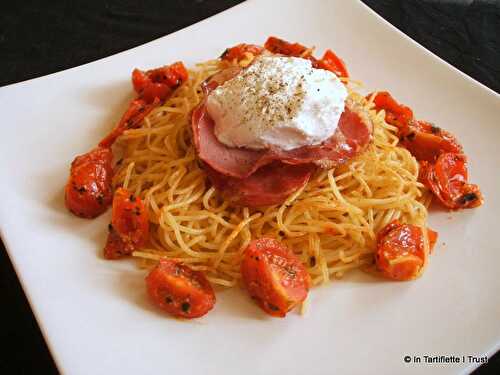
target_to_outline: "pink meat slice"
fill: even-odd
[[[365,149],[372,139],[372,125],[365,108],[359,104],[348,99],[335,134],[320,145],[307,146],[287,151],[275,149],[263,150],[254,150],[242,148],[231,148],[219,142],[214,133],[214,123],[207,112],[205,100],[192,113],[192,126],[194,143],[199,157],[204,163],[209,178],[214,186],[222,195],[236,203],[248,206],[262,206],[282,203],[287,197],[306,183],[312,173],[317,167],[330,168],[344,163]],[[237,74],[238,70],[232,69],[216,75],[203,84],[203,90],[206,96],[216,87]]]
[[[284,164],[278,161],[274,161],[260,168],[250,176],[242,179],[227,176],[220,173],[209,166],[205,164],[205,170],[212,184],[222,195],[225,199],[238,204],[250,207],[256,207],[273,205],[282,203],[292,194],[304,185],[309,179],[311,175],[317,167],[313,164],[306,164],[296,165]]]
[[[207,112],[205,102],[201,103],[193,112],[192,121],[193,136],[199,158],[216,170],[225,175],[240,178],[248,177],[259,168],[276,160],[289,164],[301,164],[314,163],[324,168],[330,168],[343,163],[352,158],[365,149],[371,140],[372,126],[365,109],[361,106],[347,99],[345,109],[340,118],[335,134],[320,145],[306,146],[287,151],[275,149],[257,150],[229,147],[218,141],[214,132],[214,123]]]

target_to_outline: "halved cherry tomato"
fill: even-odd
[[[99,146],[104,147],[111,147],[119,136],[126,130],[139,127],[143,119],[156,107],[160,104],[160,100],[156,97],[153,102],[149,104],[146,103],[144,99],[136,99],[131,102],[127,110],[123,115],[116,127],[104,138],[100,141]]]
[[[318,61],[315,67],[331,71],[339,77],[345,77],[345,78],[349,77],[347,69],[343,60],[338,57],[331,49],[327,49],[324,54],[322,58]]]
[[[444,153],[439,156],[434,164],[424,162],[420,164],[421,170],[419,178],[424,185],[428,187],[444,206],[452,209],[471,208],[480,206],[484,201],[483,197],[478,186],[467,182],[468,176],[466,161],[466,156],[462,154],[450,153]]]
[[[147,89],[150,84],[157,84],[164,85],[165,93],[167,88],[170,89],[169,93],[178,87],[188,79],[188,72],[183,63],[181,62],[175,62],[173,64],[150,70],[144,72],[138,69],[134,69],[132,76],[132,81],[135,91],[141,96]],[[149,103],[153,102],[154,97],[147,98],[149,99],[143,98]],[[167,96],[157,97],[161,100],[165,100]]]
[[[188,79],[188,72],[186,68],[182,62],[179,61],[172,64],[158,68],[146,71],[146,73],[154,83],[161,83],[165,84],[171,88],[174,89],[178,87]]]
[[[251,242],[245,251],[241,267],[243,281],[250,295],[267,314],[278,317],[283,317],[292,309],[306,299],[310,286],[310,277],[305,268],[298,258],[282,244],[276,240],[268,238],[262,238]]]
[[[436,160],[441,153],[462,153],[462,148],[454,136],[450,133],[425,121],[417,121],[413,120],[409,122],[408,127],[400,131],[400,144],[409,150],[412,155],[419,161],[423,160],[431,162]]]
[[[162,101],[166,99],[174,91],[170,87],[164,84],[158,83],[149,83],[142,92],[141,97],[146,103],[152,103],[156,100]]]
[[[314,68],[329,70],[339,77],[349,77],[347,69],[343,61],[330,49],[326,50],[321,60],[319,60],[314,57],[309,49],[298,43],[291,43],[279,38],[271,36],[266,40],[264,48],[273,53],[296,57],[301,57],[310,60]]]
[[[203,273],[193,270],[187,266],[171,260],[161,259],[159,263],[149,274],[146,278],[146,283],[147,291],[153,303],[166,312],[176,317],[180,317],[189,319],[203,316],[212,309],[216,301],[214,292],[209,282]]]
[[[116,126],[104,139],[100,141],[99,145],[103,147],[111,147],[115,141],[125,130],[139,127],[142,120],[156,107],[163,101],[178,87],[188,79],[188,72],[182,62],[175,62],[173,64],[144,72],[138,69],[134,69],[132,73],[132,81],[135,91],[138,93],[139,97],[131,102],[128,108]]]
[[[107,210],[112,200],[112,189],[111,185],[112,173],[112,151],[108,148],[98,147],[85,154],[76,157],[71,165],[70,175],[65,188],[65,203],[68,209],[76,215],[85,218],[94,218]]]
[[[300,57],[306,57],[310,56],[310,53],[303,54],[308,50],[305,46],[298,43],[291,43],[279,38],[271,36],[267,40],[264,45],[265,49],[273,53],[277,54],[281,54],[289,56]]]
[[[147,76],[146,72],[135,68],[132,73],[132,82],[134,89],[138,95],[139,94],[140,94],[146,86],[147,85],[151,82],[150,78]]]
[[[241,43],[233,47],[229,48],[224,51],[220,57],[222,60],[231,61],[235,60],[239,61],[245,58],[245,53],[251,53],[255,56],[262,53],[263,48],[257,45]]]
[[[115,193],[113,198],[112,217],[107,242],[103,252],[106,259],[116,259],[132,253],[135,249],[139,248],[147,243],[149,236],[149,221],[147,212],[141,199],[135,196],[123,188],[118,188]]]
[[[449,152],[462,153],[462,148],[454,136],[450,133],[428,122],[419,120],[415,120],[412,110],[408,107],[399,103],[387,92],[378,92],[374,99],[375,109],[380,110],[385,109],[385,119],[387,123],[398,127],[398,134],[400,138],[400,144],[409,150],[412,155],[419,161],[424,160],[431,162],[435,161],[440,154],[444,152]]]
[[[385,277],[399,281],[410,280],[418,277],[424,264],[425,254],[422,229],[421,227],[409,224],[402,224],[398,221],[394,220],[386,226],[378,233],[377,240],[376,263],[377,267]],[[430,249],[432,249],[437,240],[437,232],[427,229]]]
[[[409,122],[413,119],[413,111],[408,107],[404,105],[400,104],[392,97],[390,93],[384,91],[378,92],[374,98],[375,109],[378,111],[384,109],[385,111],[385,121],[390,124],[396,126],[401,130],[407,127]],[[368,94],[367,98],[370,98],[372,94]]]

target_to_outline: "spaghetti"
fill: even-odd
[[[347,270],[372,266],[376,247],[376,233],[394,219],[424,227],[431,196],[418,180],[419,164],[408,150],[398,147],[397,128],[385,122],[385,111],[376,112],[371,101],[350,89],[349,97],[369,109],[370,117],[374,127],[373,140],[365,152],[341,166],[328,170],[318,170],[305,185],[280,205],[257,208],[251,208],[234,205],[220,197],[211,185],[198,161],[191,139],[191,112],[202,99],[201,82],[229,65],[226,61],[212,60],[198,65],[196,69],[189,72],[189,79],[161,106],[154,109],[144,120],[140,128],[128,130],[118,139],[118,147],[122,149],[123,156],[113,180],[114,187],[123,186],[144,200],[151,226],[149,246],[133,253],[140,261],[142,266],[147,267],[166,257],[188,264],[192,269],[203,271],[212,283],[228,287],[234,286],[241,277],[240,267],[243,251],[253,238],[270,237],[280,240],[296,254],[305,266],[315,285],[342,276]],[[239,63],[244,67],[253,60],[251,53]],[[428,238],[424,235],[427,255],[429,251]]]

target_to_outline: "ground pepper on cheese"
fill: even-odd
[[[219,141],[230,147],[244,147],[254,149],[264,149],[272,147],[288,150],[303,146],[319,144],[332,136],[336,129],[340,116],[344,109],[344,102],[347,96],[347,89],[334,74],[326,70],[314,69],[309,60],[294,57],[260,56],[249,67],[211,92],[207,100],[207,110],[215,124],[215,134]]]

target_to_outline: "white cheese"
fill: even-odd
[[[272,147],[288,150],[308,145],[320,144],[334,134],[337,127],[340,116],[344,109],[344,102],[348,94],[346,89],[335,74],[325,70],[312,68],[311,62],[305,59],[292,57],[261,56],[249,67],[211,92],[207,99],[207,110],[215,123],[215,134],[219,141],[230,147],[244,147],[254,149],[264,149]]]

